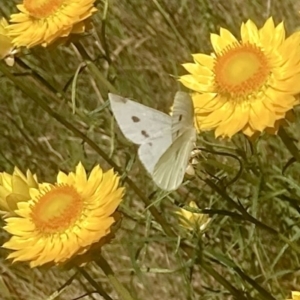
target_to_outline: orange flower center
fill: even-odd
[[[226,49],[217,56],[214,67],[215,81],[217,88],[220,93],[230,95],[230,97],[239,97],[247,96],[261,89],[266,83],[270,73],[270,69],[267,58],[261,49],[255,45],[248,43],[243,44],[235,43]]]
[[[24,7],[32,17],[39,19],[46,18],[50,16],[55,14],[63,4],[66,0],[24,0],[23,3]]]
[[[78,193],[74,187],[66,185],[58,185],[50,188],[50,190],[45,191],[43,195],[38,198],[36,204],[32,207],[32,211],[31,216],[34,223],[39,230],[44,233],[55,233],[63,231],[72,226],[79,218],[81,214],[83,207],[83,202],[81,197]]]

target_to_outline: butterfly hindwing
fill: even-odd
[[[179,187],[183,180],[186,169],[189,162],[190,156],[196,140],[196,132],[194,127],[188,129],[174,140],[171,145],[164,153],[160,158],[155,166],[153,174],[153,179],[158,186],[162,189],[167,190],[174,190]]]
[[[153,179],[159,187],[165,190],[173,190],[177,189],[183,180],[190,157],[193,148],[196,140],[196,131],[193,125],[194,113],[193,103],[191,98],[186,92],[177,92],[174,100],[172,116],[172,144],[159,159],[154,169]]]
[[[163,135],[158,135],[157,137],[151,138],[151,140],[150,141],[146,143],[141,145],[138,150],[138,154],[141,161],[146,169],[151,175],[153,174],[155,165],[156,165],[160,158],[170,146],[172,143],[172,138],[171,127],[170,127],[168,132],[165,131]]]

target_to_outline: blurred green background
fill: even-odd
[[[201,255],[203,249],[211,254],[210,266],[244,295],[248,299],[286,299],[292,290],[300,290],[299,271],[299,254],[277,236],[241,219],[227,216],[237,211],[217,191],[208,186],[205,181],[194,181],[170,195],[155,194],[153,201],[166,220],[174,227],[179,236],[195,247],[194,257],[188,259],[178,247],[178,239],[167,237],[134,192],[129,187],[121,209],[124,214],[122,226],[112,244],[104,247],[103,254],[111,263],[117,276],[138,299],[235,299],[231,292],[205,271],[195,262]],[[210,53],[212,49],[210,42],[210,33],[218,33],[220,27],[225,27],[238,37],[241,24],[251,18],[260,28],[269,16],[273,16],[276,24],[283,20],[289,36],[300,25],[300,1],[294,0],[253,1],[237,0],[154,0],[150,1],[121,0],[110,2],[104,26],[102,21],[104,2],[97,1],[98,13],[93,16],[94,29],[79,41],[102,74],[117,89],[119,94],[131,98],[157,109],[168,112],[175,92],[182,88],[175,77],[184,73],[181,63],[192,61],[191,54],[199,52]],[[91,139],[124,170],[126,165],[129,173],[144,194],[150,196],[155,187],[134,154],[136,148],[123,137],[113,121],[107,105],[107,88],[86,68],[81,69],[76,84],[76,114],[72,113],[71,94],[73,76],[83,60],[76,48],[71,45],[47,48],[37,47],[25,52],[15,67],[10,70],[14,76],[27,82],[34,94],[38,95],[48,103],[49,107]],[[54,181],[58,170],[71,171],[80,160],[88,170],[99,162],[104,169],[110,168],[109,163],[102,158],[80,138],[47,113],[0,71],[0,171],[12,172],[15,165],[23,171],[29,169],[37,174],[40,181]],[[281,235],[299,245],[299,211],[300,195],[299,182],[300,176],[299,165],[293,163],[283,175],[281,171],[291,157],[278,137],[265,135],[256,141],[252,150],[245,137],[238,135],[231,141],[214,140],[213,132],[200,135],[197,146],[205,146],[209,150],[228,152],[237,155],[243,163],[243,173],[226,191],[226,195],[238,202],[254,217],[270,227],[279,231]],[[8,252],[1,249],[0,273],[10,290],[10,299],[26,299],[35,300],[46,299],[66,281],[75,271],[66,272],[59,269],[46,270],[42,268],[32,270],[25,264],[10,264],[5,258]],[[183,205],[192,199],[202,208],[210,207],[220,211],[213,214],[213,221],[202,239],[185,235],[178,227],[173,215],[173,208],[177,205]],[[236,160],[222,155],[205,153],[205,166],[198,166],[215,184],[223,187],[223,181],[232,179],[239,170]],[[93,289],[84,277],[78,276],[57,299],[74,299]],[[86,267],[95,280],[100,283],[113,299],[119,299],[103,274],[92,264]],[[7,17],[17,11],[15,5],[18,1],[3,1],[0,10],[0,15]],[[287,130],[297,142],[299,138],[299,114],[296,109],[297,120]],[[95,293],[80,299],[103,299]],[[242,270],[255,284],[249,283],[238,270]],[[1,230],[1,245],[8,236]],[[266,294],[257,291],[256,284],[265,289]],[[33,77],[39,85],[30,84]],[[56,100],[49,98],[47,93],[52,93]]]

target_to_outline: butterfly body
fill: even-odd
[[[177,92],[174,102],[173,112],[172,116],[166,114],[131,100],[113,94],[109,94],[111,108],[119,126],[125,137],[134,143],[139,145],[138,154],[141,161],[146,169],[150,174],[157,185],[164,190],[173,190],[177,189],[183,180],[186,168],[189,162],[190,154],[194,146],[196,139],[196,131],[193,125],[193,104],[188,94],[181,92]]]

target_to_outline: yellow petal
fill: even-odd
[[[273,46],[272,42],[274,37],[275,31],[275,27],[274,22],[272,17],[270,17],[265,23],[263,27],[259,30],[259,34],[260,40],[263,45],[263,46],[268,47],[271,45]]]
[[[256,101],[255,103],[251,105],[249,118],[249,122],[252,128],[259,131],[263,131],[266,127],[273,126],[275,122],[275,114],[268,110],[264,104],[263,101]]]
[[[214,111],[208,115],[201,125],[201,127],[204,126],[208,127],[209,126],[217,126],[222,122],[230,118],[230,117],[234,112],[234,107],[231,103],[227,102],[219,109]]]
[[[223,43],[222,45],[221,39],[219,35],[215,34],[212,33],[210,36],[211,43],[214,50],[216,54],[220,54],[224,48],[223,47]]]
[[[249,107],[245,105],[236,105],[234,112],[227,120],[225,120],[221,123],[220,124],[216,130],[215,135],[216,137],[221,136],[226,136],[230,138],[235,134],[243,129],[245,126],[249,121]]]
[[[222,28],[220,30],[220,37],[221,37],[223,41],[224,47],[226,47],[232,44],[238,43],[238,41],[231,32],[226,29]]]
[[[212,70],[214,66],[214,58],[211,56],[205,54],[199,53],[198,54],[194,54],[192,55],[194,60],[199,64],[203,66],[208,68],[208,69]]]
[[[211,78],[213,76],[213,72],[209,69],[198,64],[191,63],[187,63],[182,65],[187,71],[193,75],[198,76],[201,74],[201,76],[206,76]]]
[[[25,181],[20,177],[16,175],[12,177],[12,190],[17,194],[24,195],[26,197],[30,198],[29,191],[29,187],[27,182]]]
[[[259,33],[256,25],[250,20],[246,21],[248,22],[242,24],[241,31],[241,36],[243,43],[249,42],[250,43],[255,44],[259,43]]]
[[[206,84],[202,84],[192,75],[182,75],[179,80],[183,85],[192,90],[199,92],[210,92],[208,91],[207,90],[208,86]]]

